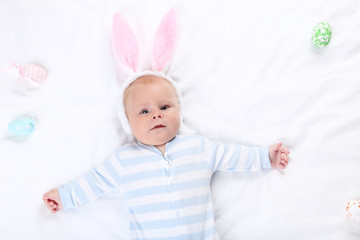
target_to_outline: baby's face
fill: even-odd
[[[162,146],[174,138],[178,132],[180,127],[180,112],[178,100],[175,90],[171,84],[167,80],[154,76],[145,76],[136,80],[126,91],[124,99],[126,113],[129,121],[132,132],[136,139],[145,144],[156,146]]]

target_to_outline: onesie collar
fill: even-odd
[[[156,147],[152,145],[148,145],[143,143],[138,140],[136,140],[137,144],[142,147],[148,150],[158,154],[163,155],[160,151],[160,150],[156,148]],[[177,134],[173,139],[166,143],[165,151],[164,155],[166,155],[170,149],[171,149],[175,146],[178,141],[179,138]]]

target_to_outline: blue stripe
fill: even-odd
[[[104,195],[104,189],[101,187],[104,186],[113,189],[117,188],[104,176],[95,168],[93,168],[84,175],[84,177],[90,187],[92,191],[98,198]],[[105,162],[104,165],[107,163],[109,164],[111,163]]]
[[[186,207],[194,206],[199,205],[210,202],[211,198],[210,194],[191,198],[181,199],[176,201],[172,203],[167,201],[158,203],[148,204],[131,207],[132,212],[135,214],[140,214],[152,212],[166,211],[174,209],[180,209]]]
[[[125,192],[126,198],[129,199],[141,197],[150,195],[154,195],[158,194],[167,193],[168,188],[166,185],[162,185],[160,186],[156,186],[152,187],[142,188],[136,190]]]
[[[146,196],[159,194],[163,194],[167,193],[172,192],[167,185],[159,185],[161,186],[148,187],[126,192],[125,194],[128,199],[136,198]],[[183,190],[196,188],[200,187],[207,186],[210,184],[210,178],[205,178],[203,179],[199,179],[185,182],[177,183],[176,185],[176,189],[173,190],[175,191],[179,191]]]
[[[145,230],[158,229],[171,228],[175,228],[176,226],[176,222],[175,224],[174,219],[163,219],[165,220],[160,220],[144,222],[130,222],[130,229],[131,231],[138,230],[142,231]]]
[[[175,146],[179,146],[180,144],[184,144],[189,141],[194,140],[194,139],[199,140],[200,143],[203,147],[204,145],[204,138],[202,136],[198,135],[190,135],[188,136],[177,136],[173,141],[169,142],[166,150],[168,151],[172,149]]]
[[[75,181],[74,181],[72,182],[71,183],[72,187],[71,185],[70,189],[72,188],[76,194],[79,199],[79,201],[82,203],[80,204],[88,203],[89,201],[89,200],[86,195],[83,191],[80,185]]]
[[[219,170],[222,169],[222,166],[224,162],[224,158],[226,155],[229,147],[227,143],[226,145],[224,142],[223,146],[224,144],[224,150],[220,160],[219,164],[216,169],[217,172]]]
[[[166,201],[168,202],[164,202],[149,204],[136,206],[134,207],[129,207],[131,208],[131,212],[135,214],[139,214],[152,212],[156,212],[169,210],[173,209],[172,204],[173,203]]]
[[[230,158],[229,168],[228,166],[227,170],[232,171],[237,170],[237,166],[239,162],[240,158],[240,154],[242,149],[242,145],[238,144],[235,144],[233,145],[234,153],[231,159]]]
[[[204,222],[208,220],[209,219],[213,219],[214,217],[213,209],[209,211],[201,214],[199,214],[188,216],[182,217],[176,220],[179,225],[184,225],[193,224],[201,222]]]
[[[204,147],[200,145],[201,146],[188,147],[190,148],[183,149],[173,153],[169,154],[169,158],[173,160],[174,159],[180,158],[193,155],[200,154],[204,153]]]
[[[102,196],[104,193],[104,191],[100,188],[100,184],[97,183],[97,180],[100,180],[101,176],[96,174],[96,172],[94,171],[88,171],[84,176],[85,179],[90,187],[92,191],[98,198]]]
[[[117,155],[116,155],[119,162],[123,167],[128,167],[141,164],[149,163],[163,160],[162,155],[152,154],[151,155],[145,156],[133,157],[122,159],[121,156]]]
[[[70,190],[68,184],[60,186],[56,189],[58,189],[61,201],[64,209],[72,208],[76,208],[77,207],[73,201],[72,198]]]
[[[177,224],[178,225],[186,225],[198,223],[207,221],[209,219],[213,219],[214,215],[212,210],[209,211],[204,213],[193,215],[182,217],[175,219],[175,218],[160,220],[141,222],[130,222],[130,229],[131,231],[140,230],[140,231],[147,230],[159,229],[170,228],[175,228]]]
[[[270,169],[272,168],[271,163],[269,157],[269,155],[268,148],[266,147],[262,148],[260,148],[260,153],[262,166],[261,169]]]
[[[196,188],[207,186],[209,186],[210,182],[210,178],[205,178],[201,179],[198,179],[185,182],[177,183],[176,184],[176,190],[184,190]]]
[[[115,181],[118,185],[119,187],[122,183],[121,177],[120,177],[118,172],[115,169],[111,163],[107,161],[106,160],[103,164],[103,166],[104,166],[106,170]]]
[[[136,181],[153,178],[157,178],[163,176],[164,171],[162,170],[164,169],[155,169],[157,170],[145,171],[144,171],[137,173],[125,175],[123,177],[123,183],[135,182]]]
[[[179,200],[174,202],[174,205],[176,209],[180,209],[186,207],[194,206],[199,205],[201,205],[205,203],[211,202],[211,198],[210,194],[205,195],[191,198],[183,199]]]
[[[249,148],[247,159],[244,169],[245,170],[250,170],[252,167],[254,163],[255,157],[255,149],[253,148]]]
[[[182,174],[184,173],[197,171],[202,170],[209,169],[209,164],[208,166],[207,162],[203,161],[204,162],[191,163],[175,167],[174,172],[175,176],[177,174]]]

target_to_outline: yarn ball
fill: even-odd
[[[332,32],[331,26],[327,23],[321,22],[314,27],[312,34],[311,40],[313,45],[318,47],[321,48],[329,44],[331,38]]]

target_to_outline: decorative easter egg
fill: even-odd
[[[328,23],[320,22],[314,28],[312,34],[311,40],[313,45],[318,47],[321,48],[327,45],[330,41],[332,33],[332,30],[329,24]]]
[[[43,68],[38,65],[32,64],[28,64],[19,68],[20,80],[20,81],[24,81],[30,85],[30,87],[38,88],[42,82],[46,79],[47,75],[47,71]]]
[[[35,123],[34,119],[27,117],[20,117],[15,119],[8,124],[8,130],[13,134],[17,136],[20,136],[29,135],[34,131],[35,127]]]
[[[355,223],[360,223],[360,200],[352,200],[347,202],[346,211],[346,217],[352,221],[357,222]]]

